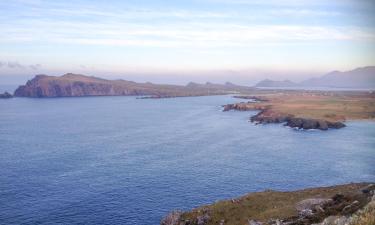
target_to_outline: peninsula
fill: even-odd
[[[38,75],[24,85],[19,86],[15,91],[14,96],[19,97],[36,97],[40,98],[45,97],[67,97],[90,96],[149,96],[153,98],[173,97],[192,96],[217,95],[240,93],[246,93],[254,88],[236,85],[230,83],[222,84],[215,84],[209,83],[203,84],[189,83],[187,86],[177,85],[155,84],[147,82],[148,83],[139,83],[131,81],[121,80],[110,80],[89,76],[69,73],[61,76],[56,76]]]
[[[303,129],[315,129],[326,130],[329,128],[341,128],[346,126],[343,122],[350,120],[375,120],[375,92],[345,92],[323,91],[287,91],[277,90],[275,91],[264,92],[254,96],[236,96],[237,98],[248,99],[252,101],[224,105],[223,111],[235,110],[244,111],[258,110],[259,113],[251,117],[250,121],[258,124],[277,123],[284,123],[288,126]]]

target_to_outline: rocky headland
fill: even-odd
[[[375,185],[367,183],[360,183],[328,187],[314,188],[289,192],[281,192],[269,190],[262,192],[251,193],[236,199],[221,201],[213,204],[200,207],[187,212],[177,211],[172,212],[162,219],[160,225],[264,225],[309,225],[313,224],[318,225],[371,225],[375,224]]]
[[[374,93],[363,93],[345,92],[341,93],[333,92],[308,92],[300,91],[288,92],[278,91],[280,92],[264,94],[259,96],[234,96],[238,98],[246,99],[251,101],[228,104],[223,106],[223,111],[237,110],[238,111],[260,111],[255,115],[250,117],[250,121],[257,124],[280,123],[293,128],[304,129],[306,130],[311,129],[328,130],[330,128],[338,129],[347,126],[343,123],[347,120],[362,120],[364,119],[371,120],[375,119],[375,98]]]
[[[215,84],[209,83],[203,84],[189,83],[187,86],[177,85],[154,84],[149,82],[145,83],[140,83],[123,80],[110,80],[89,76],[68,73],[62,76],[56,77],[57,76],[38,75],[31,79],[24,85],[19,86],[15,91],[14,96],[19,97],[66,97],[89,96],[149,96],[149,98],[181,97],[184,96],[198,96],[241,93],[246,93],[253,89],[249,87],[236,85],[230,83],[222,84]]]
[[[223,111],[235,110],[242,111],[259,110],[260,112],[255,115],[250,117],[250,121],[256,124],[282,123],[287,126],[294,128],[307,130],[310,129],[328,130],[330,128],[338,129],[347,126],[341,122],[333,122],[321,119],[316,119],[295,117],[294,115],[290,114],[284,114],[272,111],[270,107],[257,106],[253,106],[249,105],[250,102],[246,103],[239,103],[224,105]]]

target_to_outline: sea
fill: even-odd
[[[238,197],[247,193],[269,189],[287,191],[313,187],[326,186],[356,182],[375,182],[375,123],[367,121],[348,121],[343,129],[323,131],[317,130],[302,131],[286,127],[281,124],[255,125],[249,122],[249,117],[258,112],[222,111],[222,105],[239,101],[231,96],[188,97],[159,99],[142,99],[120,96],[116,97],[24,98],[0,99],[0,224],[100,224],[157,225],[166,214],[173,210],[188,210],[220,200]]]

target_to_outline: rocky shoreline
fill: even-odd
[[[255,225],[309,225],[313,224],[318,225],[358,225],[361,220],[375,222],[375,184],[362,183],[360,184],[351,184],[322,188],[315,188],[298,191],[288,192],[279,192],[269,191],[253,193],[240,198],[216,203],[211,205],[200,207],[189,212],[175,211],[172,212],[162,219],[160,225],[209,225],[213,224],[228,225],[240,224]],[[363,225],[369,225],[372,223],[363,223]]]
[[[293,128],[301,129],[305,130],[314,129],[324,130],[328,130],[329,128],[338,129],[342,128],[346,126],[344,123],[340,122],[332,122],[324,120],[312,119],[306,118],[302,118],[294,117],[293,115],[281,116],[283,115],[277,116],[267,116],[267,112],[265,111],[261,111],[261,112],[255,115],[250,118],[250,121],[258,124],[279,123],[284,123],[284,125]]]
[[[260,112],[250,118],[250,121],[256,124],[282,123],[286,126],[299,129],[307,130],[312,129],[327,130],[330,128],[334,129],[338,129],[342,128],[346,126],[343,122],[338,121],[334,122],[326,120],[321,119],[307,118],[297,117],[291,114],[285,114],[276,112],[272,109],[270,105],[265,105],[267,106],[253,104],[251,103],[258,102],[267,102],[267,99],[259,97],[249,97],[248,99],[253,99],[253,101],[229,104],[223,106],[223,111],[237,110],[238,111],[250,111],[259,110]]]

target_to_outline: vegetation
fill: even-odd
[[[267,113],[271,115],[292,115],[296,117],[315,119],[319,119],[333,122],[349,120],[368,119],[375,120],[375,93],[361,92],[339,92],[305,91],[277,91],[279,92],[265,93],[255,95],[265,100],[265,101],[254,103],[241,103],[246,110],[259,109],[267,109]]]
[[[289,192],[268,191],[262,192],[252,193],[236,199],[221,201],[213,204],[200,207],[189,212],[186,212],[181,215],[182,220],[192,220],[209,212],[210,218],[209,222],[206,224],[220,224],[220,222],[224,220],[226,225],[235,225],[248,224],[248,220],[267,221],[271,219],[280,218],[284,219],[298,216],[297,215],[296,204],[304,199],[315,198],[330,198],[338,193],[352,193],[368,184],[349,184],[330,187],[316,188],[307,189],[299,191]],[[371,220],[372,217],[369,216],[362,220]]]
[[[361,213],[359,213],[358,217],[354,219],[354,221],[350,224],[353,225],[374,225],[375,223],[375,202],[371,202]]]

